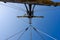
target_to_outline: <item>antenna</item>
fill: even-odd
[[[33,4],[28,4],[28,8],[26,4],[24,4],[26,8],[27,11],[26,12],[27,15],[21,16],[16,16],[19,18],[28,18],[29,20],[29,26],[22,31],[24,32],[20,31],[22,32],[18,39],[16,40],[20,40],[20,39],[26,31],[30,28],[30,40],[32,40],[32,29],[37,32],[42,39],[43,40],[45,40],[43,36],[39,34],[47,35],[45,36],[49,37],[54,40],[58,40],[54,38],[46,33],[43,32],[38,30],[38,29],[33,26],[32,25],[32,18],[44,18],[44,16],[35,16],[34,13],[34,9],[36,5],[33,5],[33,8],[32,5]],[[19,32],[15,34],[6,39],[7,40],[8,40],[13,37],[17,35],[18,34],[20,34],[20,32]]]

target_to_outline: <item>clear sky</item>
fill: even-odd
[[[0,40],[7,40],[5,39],[12,35],[27,27],[29,26],[28,21],[28,19],[26,18],[22,18],[18,19],[16,16],[20,15],[24,15],[26,12],[25,8],[23,4],[13,3],[5,3],[7,4],[0,2]],[[37,18],[32,20],[32,25],[41,31],[42,31],[50,35],[58,40],[60,40],[60,6],[55,7],[51,6],[36,6],[35,9],[35,15],[41,15],[45,17],[42,19],[37,19]],[[30,34],[29,36],[30,32],[29,30],[26,32],[25,33],[21,38],[20,40],[29,40],[30,38]],[[40,40],[40,36],[34,31],[33,32],[33,38],[32,36],[33,40]],[[19,34],[14,37],[9,40],[17,40],[20,34]],[[47,40],[54,40],[42,34],[41,35]],[[53,0],[53,1],[57,2],[55,1],[60,2],[60,0]],[[41,38],[41,40],[42,40],[42,39]]]

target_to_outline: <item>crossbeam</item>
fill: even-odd
[[[44,18],[44,16],[17,16],[17,18]]]

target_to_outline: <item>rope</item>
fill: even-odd
[[[43,36],[41,35],[40,34],[36,29],[36,28],[31,25],[32,27],[41,38],[43,40],[45,40]]]
[[[20,39],[23,35],[28,29],[29,28],[28,26],[22,34],[21,34],[17,40],[21,40]]]
[[[30,27],[30,40],[32,40],[32,27]]]
[[[24,30],[21,30],[21,31],[13,35],[6,39],[7,40],[8,40],[13,37],[22,32]],[[28,28],[28,27],[27,26],[27,28]]]
[[[58,40],[53,37],[44,32],[40,31],[39,30],[35,28],[37,32],[41,33],[49,37],[54,40]]]
[[[19,37],[17,40],[21,40],[20,39],[25,32],[25,30]]]

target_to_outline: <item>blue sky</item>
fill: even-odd
[[[27,27],[29,26],[28,21],[28,19],[26,18],[22,18],[18,19],[16,16],[20,15],[24,15],[26,12],[24,5],[22,4],[14,3],[16,4],[12,3],[5,3],[7,4],[0,2],[0,40],[7,40],[5,39],[12,35]],[[41,31],[42,31],[50,35],[58,40],[60,40],[60,6],[55,7],[51,6],[36,6],[35,9],[35,15],[41,15],[45,17],[43,19],[39,19],[35,18],[37,19],[32,19],[32,25]],[[30,34],[29,36],[30,32],[29,30],[22,36],[21,40],[29,40],[30,38]],[[33,30],[33,40],[40,40],[40,36]],[[42,34],[40,35],[45,36],[43,37],[47,40],[54,40]],[[17,35],[13,38],[9,39],[12,40],[17,40],[17,38],[18,38],[20,34]],[[52,0],[55,1],[59,2],[60,0]]]

